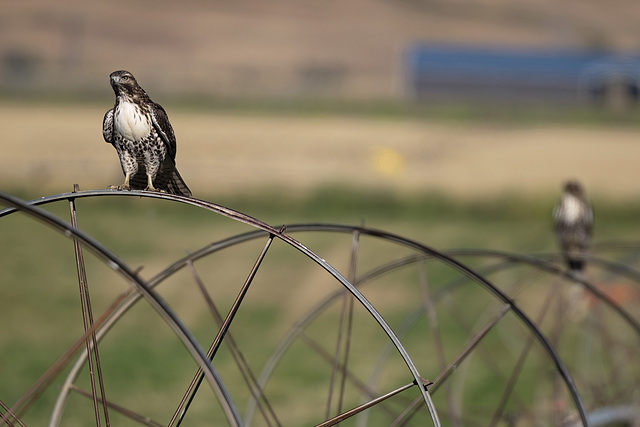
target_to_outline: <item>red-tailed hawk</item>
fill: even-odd
[[[582,273],[584,267],[585,257],[589,249],[591,241],[593,222],[593,214],[591,206],[585,196],[584,192],[580,183],[574,180],[566,181],[560,203],[554,208],[554,229],[558,242],[567,262],[568,266],[572,271]]]
[[[140,86],[130,72],[122,70],[111,73],[110,82],[116,96],[115,105],[105,114],[103,122],[103,136],[106,142],[112,144],[117,151],[125,178],[124,183],[116,188],[123,190],[135,189],[139,190],[164,191],[170,193],[191,196],[191,192],[177,171],[175,163],[176,151],[176,141],[174,133],[165,111],[159,104],[154,103]]]

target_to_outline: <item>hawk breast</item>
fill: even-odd
[[[120,134],[123,138],[133,141],[139,141],[147,137],[151,131],[151,123],[147,115],[143,114],[138,105],[128,101],[126,101],[119,104],[114,113],[114,121],[115,131]]]
[[[563,219],[570,224],[574,224],[584,216],[584,209],[582,204],[576,197],[571,195],[565,196],[564,209],[564,215]]]

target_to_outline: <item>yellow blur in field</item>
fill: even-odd
[[[404,157],[397,151],[387,147],[376,147],[371,156],[371,161],[375,170],[385,176],[390,177],[398,176],[403,172],[405,165]]]

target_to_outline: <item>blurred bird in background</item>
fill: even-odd
[[[118,154],[125,179],[122,185],[114,188],[122,190],[138,190],[161,191],[190,197],[192,193],[178,172],[175,164],[176,150],[176,141],[173,129],[163,108],[152,101],[144,90],[140,87],[132,74],[121,69],[110,74],[110,82],[116,96],[114,108],[108,110],[103,119],[103,136],[106,142],[114,146]]]
[[[568,180],[564,186],[564,190],[559,203],[555,208],[553,213],[555,234],[568,266],[571,271],[580,275],[583,275],[585,263],[585,257],[590,247],[592,234],[593,222],[593,214],[591,206],[585,196],[584,190],[579,182],[575,180]]]

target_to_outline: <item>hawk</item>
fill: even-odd
[[[125,179],[122,185],[114,188],[122,190],[136,189],[140,190],[161,191],[190,197],[192,194],[178,172],[175,164],[176,150],[176,141],[173,129],[162,106],[152,101],[129,71],[121,70],[110,73],[110,82],[116,96],[114,107],[106,112],[103,121],[103,136],[106,142],[114,146],[118,154]]]
[[[582,273],[584,266],[584,258],[590,246],[592,233],[593,221],[593,214],[591,206],[586,198],[582,187],[580,183],[574,180],[570,180],[565,183],[564,190],[559,203],[554,210],[554,229],[558,242],[566,260],[568,266],[573,272]]]

